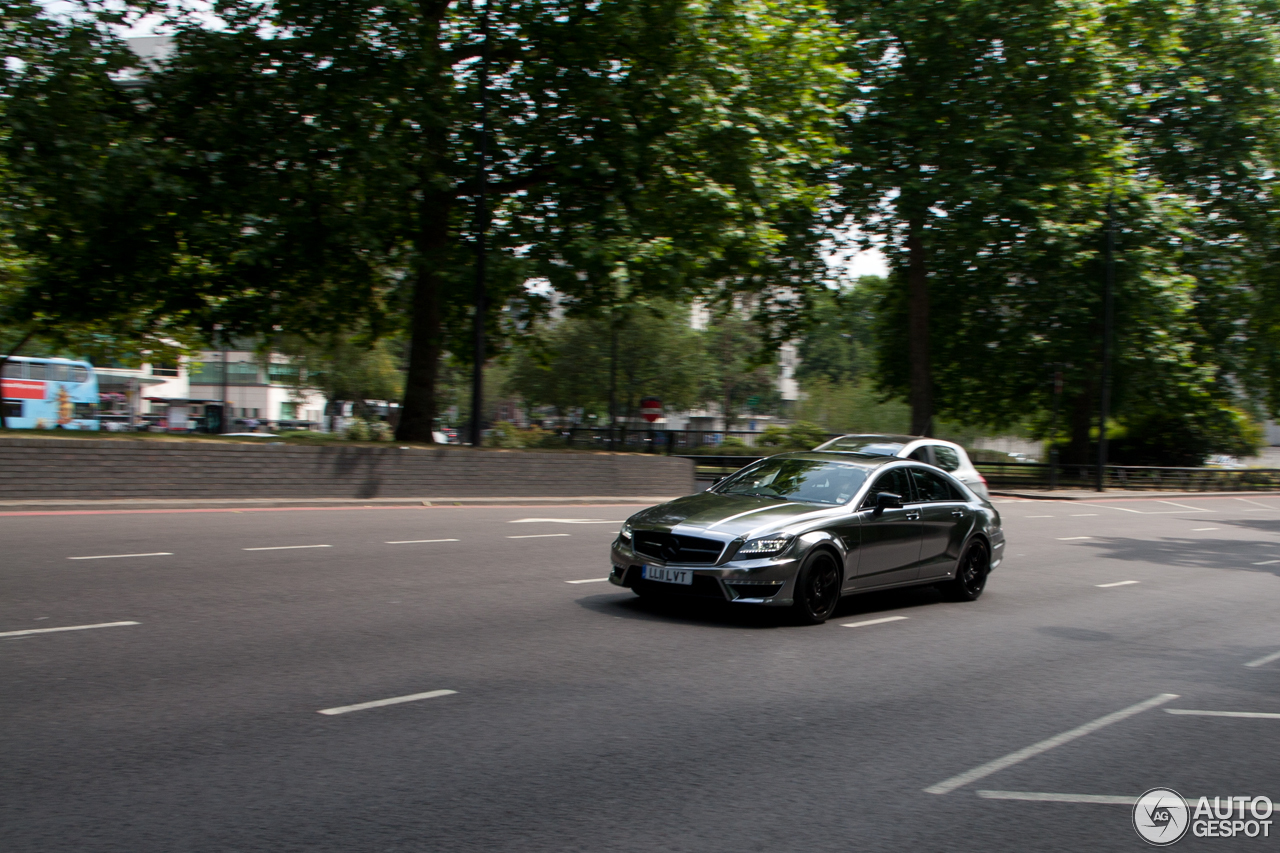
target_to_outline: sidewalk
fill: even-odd
[[[0,500],[0,515],[18,511],[55,511],[59,510],[90,511],[221,509],[234,510],[268,508],[347,508],[523,506],[626,505],[650,506],[672,500],[678,495],[655,496],[487,497],[409,497],[354,499],[325,498],[231,499],[93,499]]]
[[[1010,498],[1030,500],[1070,501],[1091,500],[1142,499],[1211,498],[1262,496],[1280,496],[1280,490],[1236,491],[1231,492],[1215,491],[1138,490],[1108,489],[1103,492],[1079,489],[1058,489],[1054,490],[1020,489],[1016,490],[990,489],[990,493],[993,498]]]

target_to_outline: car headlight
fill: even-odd
[[[777,534],[763,537],[746,542],[735,554],[735,558],[748,557],[758,557],[773,556],[781,553],[790,545],[794,538],[792,534]]]
[[[619,539],[626,543],[630,543],[632,540],[632,529],[629,522],[624,522],[619,533]]]

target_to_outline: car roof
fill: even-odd
[[[890,463],[912,461],[892,456],[865,454],[849,451],[823,450],[825,451],[799,451],[783,453],[770,458],[782,457],[804,459],[814,461],[838,461],[846,464],[850,463],[867,468],[878,468]]]

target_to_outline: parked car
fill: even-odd
[[[975,468],[964,448],[954,443],[938,439],[915,436],[867,434],[841,436],[819,445],[815,450],[822,451],[839,451],[913,459],[933,465],[953,475],[985,500],[989,498],[986,480]]]
[[[798,622],[816,624],[829,619],[843,595],[914,585],[937,584],[952,600],[973,601],[983,593],[989,572],[1001,563],[1005,542],[1000,516],[993,506],[952,475],[914,460],[836,451],[787,453],[759,460],[703,492],[643,510],[628,518],[612,545],[610,581],[646,597],[698,597],[717,601],[791,608]]]

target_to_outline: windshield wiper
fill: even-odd
[[[741,492],[739,493],[734,493],[743,496],[747,496],[762,497],[786,501],[790,500],[784,496],[773,494],[769,494],[758,492]]]

